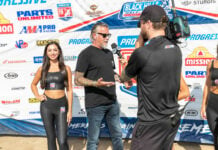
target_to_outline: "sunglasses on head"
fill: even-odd
[[[103,38],[109,37],[108,38],[112,37],[111,36],[110,32],[109,34],[102,33],[98,33],[96,34],[102,35]]]

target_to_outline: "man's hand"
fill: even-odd
[[[128,81],[125,81],[124,84],[126,88],[127,89],[131,88],[133,84],[132,80]]]
[[[115,82],[105,81],[104,82],[102,77],[98,79],[96,83],[96,87],[101,87],[103,86],[108,87],[116,85],[115,84]]]

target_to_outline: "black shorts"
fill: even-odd
[[[218,108],[217,110],[218,106],[218,94],[213,94],[215,93],[210,92],[208,98],[208,102],[206,110],[206,114],[209,127],[212,133],[217,136],[218,134]]]
[[[176,134],[180,123],[180,119],[179,118],[176,122],[176,124],[172,123],[172,119],[169,117],[166,118],[160,121],[157,122],[159,123],[144,123],[137,121],[137,122],[133,130],[132,141],[131,146],[131,150],[147,150],[145,149],[154,150],[171,150],[174,140]]]

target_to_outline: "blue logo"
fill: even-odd
[[[185,71],[185,77],[188,78],[205,78],[207,73],[206,71]]]
[[[84,39],[70,39],[68,44],[71,45],[71,44],[74,45],[79,45],[82,44],[80,45],[85,44],[91,44],[91,40],[88,38]]]
[[[22,49],[20,48],[26,48],[28,45],[28,43],[23,41],[24,40],[18,40],[20,41],[16,41],[15,47],[18,48]]]
[[[34,63],[42,63],[43,61],[43,56],[34,56],[33,59]]]
[[[23,28],[20,33],[20,34],[24,34],[23,33],[25,34],[32,33],[41,33],[52,32],[56,32],[56,27],[53,23],[53,25],[42,25],[28,26],[23,26]]]
[[[144,8],[150,5],[158,5],[164,8],[170,19],[171,17],[172,19],[172,15],[169,13],[171,12],[168,2],[168,0],[153,0],[155,1],[138,2],[130,2],[124,3],[122,7],[118,17],[120,18],[118,19],[130,21],[135,20],[139,21],[138,20]]]
[[[23,11],[17,11],[17,16],[19,21],[34,20],[38,20],[49,19],[53,19],[54,16],[53,15],[52,9],[47,9],[45,10],[39,10]]]
[[[211,34],[194,34],[190,35],[187,39],[186,37],[186,40],[218,40],[218,33],[215,33]]]
[[[17,2],[14,0],[0,0],[0,6],[5,6],[9,5],[7,6],[12,5],[22,5],[33,4],[37,4],[42,3],[42,4],[46,3],[46,0],[24,0],[26,1],[21,0],[18,2]]]
[[[122,48],[134,48],[135,47],[135,43],[138,37],[139,36],[118,36],[118,46]]]

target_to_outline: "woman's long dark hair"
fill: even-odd
[[[45,87],[46,82],[46,78],[48,71],[50,67],[50,60],[48,56],[47,55],[47,48],[51,45],[56,45],[59,51],[58,62],[59,60],[59,67],[60,71],[64,76],[64,84],[66,88],[68,85],[68,77],[66,67],[64,63],[64,59],[61,47],[60,46],[57,42],[53,41],[51,42],[49,42],[45,47],[43,56],[43,60],[42,69],[40,83],[42,89],[46,88]]]

